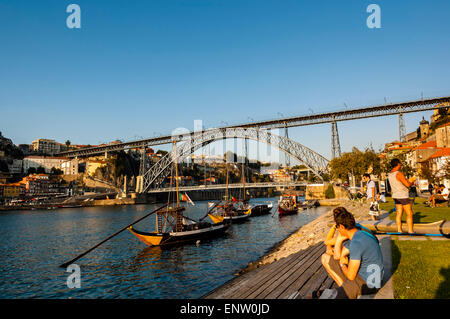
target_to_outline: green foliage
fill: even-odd
[[[416,170],[409,166],[406,160],[406,152],[403,153],[399,154],[396,155],[396,156],[384,158],[381,162],[381,171],[387,173],[391,171],[390,161],[395,158],[399,159],[402,165],[401,166],[401,170],[406,177],[409,178],[415,175]]]
[[[334,189],[332,184],[330,183],[327,188],[325,192],[325,196],[327,199],[331,199],[335,198],[335,194]]]
[[[36,173],[39,174],[45,174],[45,168],[41,166],[40,166],[36,169]]]
[[[159,150],[155,153],[158,154],[162,154],[160,155],[165,156],[168,152],[164,150]]]
[[[32,174],[36,174],[36,172],[37,172],[35,167],[30,167],[29,169],[28,167],[27,173],[28,175]]]
[[[351,152],[343,153],[341,157],[335,158],[330,162],[331,174],[332,178],[337,178],[347,181],[349,174],[353,174],[357,181],[361,179],[363,174],[371,170],[373,174],[378,175],[381,171],[381,164],[380,160],[378,156],[373,149],[368,149],[363,152],[358,149],[354,147]]]
[[[63,173],[64,172],[60,169],[53,167],[52,168],[50,172],[51,175],[62,175]]]
[[[2,160],[0,160],[0,172],[9,172],[9,169],[7,164],[6,161]]]

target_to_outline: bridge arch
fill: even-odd
[[[329,161],[323,156],[301,144],[288,138],[272,133],[269,130],[257,128],[228,128],[226,129],[213,129],[198,133],[195,132],[188,136],[173,136],[172,140],[177,141],[176,154],[174,148],[146,171],[142,178],[142,192],[146,192],[151,187],[156,188],[162,183],[169,173],[174,160],[181,162],[197,150],[213,142],[226,139],[237,138],[255,140],[277,148],[294,158],[307,167],[317,176],[321,179],[323,174],[328,173],[328,165]]]

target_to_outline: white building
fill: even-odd
[[[440,178],[440,182],[444,184],[447,188],[450,188],[450,180],[443,177],[444,169],[444,168],[450,161],[450,148],[442,148],[442,149],[436,152],[436,153],[429,157],[428,161],[430,162],[430,167],[432,170]]]
[[[61,169],[65,175],[74,175],[78,174],[78,169],[79,163],[77,159],[72,159],[74,160],[68,160],[62,163],[61,165]]]
[[[52,168],[59,169],[63,171],[64,173],[69,175],[74,174],[78,174],[78,160],[71,160],[66,157],[59,157],[37,156],[26,156],[23,161],[23,170],[26,174],[29,168],[33,167],[36,169],[39,167],[43,167],[46,173],[50,173]]]

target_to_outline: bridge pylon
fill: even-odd
[[[333,159],[341,156],[341,151],[339,137],[338,129],[337,124],[335,120],[333,120],[331,124],[331,158]]]
[[[285,155],[285,162],[287,167],[290,167],[290,157],[287,153],[283,154]],[[284,137],[287,139],[289,139],[288,128],[286,123],[285,122],[284,133]]]
[[[403,113],[399,113],[399,141],[402,142],[404,141],[406,134],[406,127],[404,118],[404,114]]]

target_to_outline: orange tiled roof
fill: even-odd
[[[431,141],[424,143],[420,145],[413,149],[415,149],[415,150],[419,149],[423,149],[436,148],[437,146],[437,145],[436,141]]]
[[[446,122],[448,123],[445,123],[437,127],[440,128],[445,127],[450,125],[450,122]]]
[[[434,158],[436,158],[444,156],[450,156],[450,148],[443,148],[441,149],[429,157],[429,159]]]

